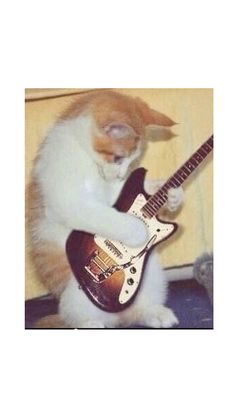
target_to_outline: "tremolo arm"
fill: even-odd
[[[110,266],[109,268],[105,270],[103,274],[106,278],[115,272],[119,270],[122,270],[128,268],[132,265],[146,253],[152,246],[155,243],[157,236],[155,233],[149,240],[144,248],[136,255],[131,257],[129,261],[125,263],[121,264],[118,264]]]

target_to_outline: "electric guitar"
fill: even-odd
[[[138,248],[128,247],[123,243],[114,241],[95,235],[75,230],[69,235],[66,245],[66,252],[73,273],[79,284],[91,301],[101,309],[110,312],[117,312],[125,309],[133,302],[141,283],[146,262],[150,253],[154,246],[171,236],[177,230],[177,224],[159,219],[157,215],[159,210],[168,200],[168,189],[179,187],[207,156],[213,148],[213,134],[165,183],[154,195],[150,196],[144,191],[144,180],[146,173],[145,168],[139,168],[132,173],[126,182],[115,205],[116,209],[136,216],[144,222],[148,230],[149,235],[146,244]]]

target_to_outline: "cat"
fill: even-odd
[[[34,327],[64,328],[105,328],[132,327],[136,325],[155,328],[169,328],[179,323],[173,311],[165,306],[167,295],[167,282],[155,250],[150,256],[147,263],[142,284],[134,302],[126,309],[118,313],[108,313],[96,307],[79,287],[73,275],[65,253],[65,243],[71,231],[75,229],[123,242],[130,247],[143,244],[147,238],[146,226],[134,216],[119,212],[112,207],[116,201],[124,184],[132,170],[137,167],[147,145],[145,133],[148,126],[169,128],[175,124],[170,118],[149,107],[144,101],[110,90],[101,90],[81,94],[62,114],[48,133],[40,147],[34,163],[28,190],[28,206],[27,215],[30,238],[31,253],[39,276],[48,289],[59,301],[58,315],[50,316],[40,320]],[[174,212],[183,202],[183,192],[181,188],[169,190],[167,208]],[[149,194],[153,194],[163,182],[145,180],[144,188]]]

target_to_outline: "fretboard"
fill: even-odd
[[[176,188],[180,186],[208,155],[212,151],[213,147],[213,134],[179,169],[175,172],[155,194],[149,198],[145,205],[141,208],[146,217],[151,218],[154,216],[156,216],[159,210],[166,202],[168,198],[168,190],[171,188]]]

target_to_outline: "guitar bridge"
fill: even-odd
[[[95,282],[99,283],[99,281],[98,276],[94,274],[92,270],[91,271],[90,266],[85,266],[85,270],[89,273],[90,277],[91,275],[92,277],[95,281]]]
[[[90,256],[88,259],[87,263],[84,267],[87,272],[92,277],[94,282],[99,283],[100,283],[107,279],[110,275],[108,272],[109,267],[103,260],[99,255],[99,254],[98,250],[95,250]]]

